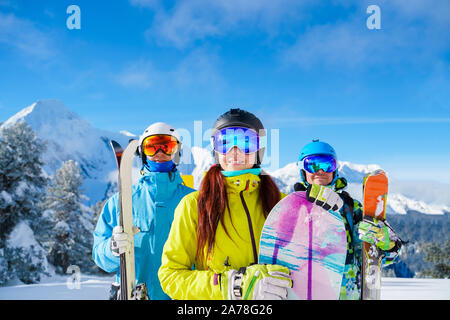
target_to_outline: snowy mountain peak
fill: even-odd
[[[110,138],[118,141],[122,146],[126,146],[131,136],[136,137],[128,131],[116,133],[94,128],[90,123],[69,109],[60,100],[39,100],[15,114],[1,126],[8,126],[22,120],[26,122],[36,133],[39,138],[47,141],[47,149],[43,156],[45,164],[44,169],[48,174],[52,174],[61,167],[63,161],[74,160],[78,162],[85,180],[84,186],[85,192],[91,203],[102,200],[118,175],[113,174],[111,179],[111,172],[116,171],[116,162],[108,144]],[[450,202],[441,196],[448,194],[450,186],[433,184],[431,188],[424,188],[423,184],[418,186],[390,179],[388,202],[388,212],[404,213],[415,211],[424,213],[443,214],[450,211]],[[189,149],[186,145],[183,149],[181,163],[178,168],[181,173],[194,175],[194,188],[198,189],[204,174],[214,162],[211,150],[194,146]],[[340,176],[345,177],[349,184],[347,190],[355,199],[362,200],[362,182],[365,175],[382,167],[375,164],[364,165],[356,164],[346,161],[339,161],[338,168]],[[300,181],[299,169],[295,161],[281,168],[268,172],[274,179],[281,191],[288,193],[292,192],[294,184]],[[425,194],[427,190],[433,194]],[[0,194],[4,198],[5,194]]]
[[[2,126],[9,126],[19,121],[25,121],[35,132],[38,138],[46,141],[47,147],[43,155],[43,159],[46,164],[43,169],[50,175],[61,167],[63,161],[74,160],[78,162],[85,180],[85,187],[88,198],[92,201],[98,201],[103,198],[107,182],[107,173],[115,167],[115,161],[107,141],[113,139],[125,146],[128,142],[129,137],[119,133],[110,132],[94,128],[90,123],[68,108],[59,100],[39,100],[18,112],[5,122]]]
[[[339,170],[343,170],[348,167],[352,170],[367,174],[376,170],[382,169],[379,165],[375,164],[370,164],[366,165],[360,164],[351,163],[347,161],[338,161]]]
[[[433,194],[425,194],[423,187],[414,188],[416,186],[409,184],[406,188],[406,183],[402,183],[390,178],[387,208],[387,213],[394,213],[405,214],[409,212],[417,212],[429,214],[444,214],[450,211],[450,207],[442,196],[438,198],[442,201],[436,202],[431,202]],[[382,168],[378,165],[374,164],[364,165],[351,163],[347,161],[339,161],[338,166],[339,175],[346,178],[348,183],[347,190],[353,198],[362,202],[362,185],[363,179],[366,174]],[[279,169],[268,172],[272,177],[282,192],[289,193],[293,191],[293,187],[295,183],[300,182],[300,173],[296,162],[292,162]],[[433,184],[434,188],[428,188],[433,193],[448,193],[449,188],[445,185],[439,185]]]
[[[18,121],[25,121],[29,125],[33,127],[40,127],[47,123],[55,124],[56,122],[67,121],[71,121],[75,120],[79,123],[84,123],[85,126],[89,126],[89,123],[80,117],[68,108],[59,100],[39,100],[18,112],[6,121],[4,125],[10,125]]]
[[[365,175],[376,170],[383,169],[379,165],[373,164],[366,165],[358,164],[351,163],[347,161],[338,161],[338,167],[339,175],[345,177],[349,183],[362,183],[363,179]]]
[[[365,175],[376,170],[381,169],[380,165],[372,164],[366,165],[358,164],[354,164],[347,161],[338,161],[338,171],[340,176],[346,178],[349,183],[361,184]],[[280,188],[284,192],[291,192],[293,186],[296,182],[300,182],[300,169],[297,164],[297,162],[292,162],[281,168],[274,171],[269,172],[275,180]]]

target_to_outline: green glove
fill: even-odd
[[[224,299],[233,300],[281,300],[287,298],[287,289],[292,287],[292,281],[289,276],[290,272],[287,267],[276,265],[257,264],[244,268],[240,268],[238,271],[234,269],[222,274],[220,279],[222,295]]]
[[[326,210],[338,211],[342,208],[344,203],[339,194],[334,191],[328,187],[315,184],[310,184],[307,188],[306,193],[307,199],[311,202],[322,207]]]
[[[362,241],[367,242],[371,244],[375,244],[378,248],[384,251],[388,251],[394,248],[399,239],[393,230],[386,222],[375,219],[377,218],[369,219],[365,218],[359,225],[358,229],[359,237]]]

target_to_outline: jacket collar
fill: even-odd
[[[150,172],[147,168],[143,167],[141,170],[141,177],[139,181],[141,183],[145,182],[150,185],[150,189],[158,193],[166,193],[170,195],[177,189],[178,185],[183,183],[183,181],[179,172],[180,171],[172,171],[170,177],[168,172]]]
[[[229,177],[225,177],[227,184],[227,193],[238,193],[242,191],[247,189],[248,192],[252,192],[259,189],[259,187],[261,180],[259,176],[251,173],[245,173],[240,175]]]
[[[346,178],[342,177],[340,177],[336,179],[335,182],[325,187],[327,187],[332,189],[336,192],[339,192],[344,190],[347,186],[348,184]],[[306,191],[307,186],[308,188],[309,183],[302,181],[303,182],[296,183],[294,187],[294,190],[297,191]]]

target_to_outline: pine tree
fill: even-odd
[[[94,225],[96,225],[100,217],[104,206],[108,199],[104,199],[106,200],[99,201],[92,205],[91,208],[93,212],[93,221]]]
[[[21,241],[11,241],[10,236],[13,230],[23,221],[29,231],[30,239],[34,239],[34,233],[41,224],[41,211],[39,205],[42,199],[42,195],[47,183],[47,178],[42,168],[44,164],[41,157],[45,149],[45,142],[37,138],[35,132],[23,121],[6,127],[2,127],[0,131],[0,248],[0,284],[16,277],[23,282],[28,283],[39,281],[40,274],[46,271],[47,261],[43,254],[43,250],[38,242],[30,245]]]
[[[93,228],[91,215],[89,208],[85,207],[82,202],[82,186],[83,180],[78,163],[72,160],[67,160],[62,166],[53,176],[51,185],[47,190],[47,194],[44,204],[47,214],[52,213],[53,222],[52,229],[50,232],[51,238],[47,239],[48,259],[56,268],[56,272],[64,273],[70,265],[78,265],[82,271],[90,271],[93,265],[91,257],[92,239],[92,232]]]
[[[39,217],[41,212],[38,204],[41,200],[42,195],[47,183],[47,179],[42,168],[44,164],[41,158],[41,156],[45,150],[45,143],[41,140],[37,138],[35,132],[23,121],[1,129],[0,152],[0,209],[2,213],[0,217],[0,248],[10,232],[19,221],[23,219],[33,220]]]
[[[422,274],[425,276],[429,276],[433,278],[450,278],[450,240],[448,240],[444,243],[436,243],[438,242],[431,243],[427,243],[423,246],[425,253],[424,260],[432,263],[434,268],[422,270]]]

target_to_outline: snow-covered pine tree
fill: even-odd
[[[91,204],[91,209],[93,212],[93,221],[94,225],[96,225],[100,217],[104,206],[108,199],[104,199],[106,200],[99,201],[92,205]]]
[[[450,239],[445,242],[437,242],[425,243],[422,247],[425,253],[424,260],[432,263],[433,266],[434,267],[422,270],[421,275],[426,277],[437,278],[450,279]]]
[[[65,273],[70,264],[79,266],[81,271],[91,271],[93,266],[92,257],[91,259],[93,225],[91,213],[89,208],[83,205],[82,200],[82,188],[83,178],[78,163],[72,160],[67,160],[52,178],[52,183],[48,188],[44,204],[46,215],[53,215],[53,221],[52,230],[48,233],[52,236],[46,241],[46,247],[48,251],[48,260],[55,266],[56,272]]]
[[[47,262],[41,246],[34,240],[34,233],[41,224],[41,211],[39,205],[47,183],[47,178],[42,168],[43,164],[41,156],[45,149],[45,143],[36,137],[35,132],[23,121],[6,127],[2,127],[0,131],[0,246],[0,284],[16,277],[26,283],[39,281],[40,274],[46,270]],[[23,237],[22,231],[26,230],[27,238]],[[22,262],[29,260],[29,264]]]

